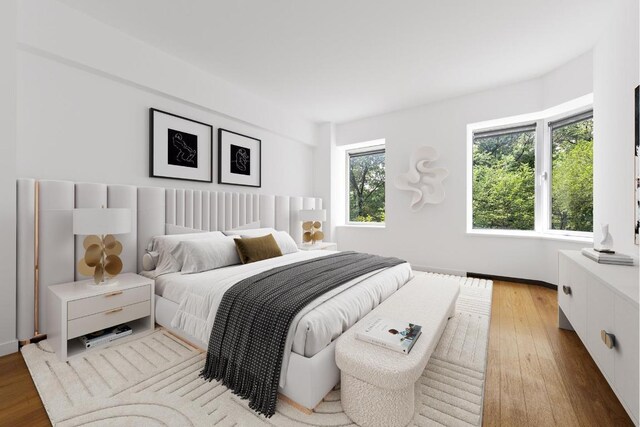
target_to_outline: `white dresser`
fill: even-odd
[[[638,426],[639,396],[639,267],[619,266],[599,264],[587,258],[577,251],[560,251],[559,258],[558,302],[559,308],[559,328],[575,330],[634,422]]]

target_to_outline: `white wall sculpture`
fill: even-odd
[[[448,170],[441,167],[432,167],[431,163],[438,159],[438,152],[434,147],[424,146],[416,149],[410,156],[409,167],[408,171],[396,177],[395,182],[396,189],[411,191],[413,195],[410,205],[411,210],[417,213],[426,203],[435,204],[441,203],[445,197],[443,181],[448,175]]]

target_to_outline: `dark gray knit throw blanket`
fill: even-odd
[[[268,418],[275,413],[278,389],[285,344],[290,325],[297,313],[319,296],[364,274],[404,263],[403,260],[353,252],[340,252],[335,254],[274,268],[243,280],[234,285],[224,294],[216,315],[210,338],[205,366],[201,376],[209,380],[219,380],[236,394],[249,401],[249,407]]]

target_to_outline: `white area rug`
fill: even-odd
[[[280,400],[275,416],[269,419],[257,415],[220,383],[203,381],[198,375],[204,364],[205,354],[177,339],[161,328],[148,336],[116,346],[94,351],[65,363],[60,362],[45,341],[23,347],[22,352],[51,421],[56,426],[105,425],[132,426],[305,426],[347,426],[354,425],[342,410],[339,389],[332,391],[311,415],[306,415]],[[416,388],[416,413],[410,426],[481,426],[492,289],[491,281],[460,277],[461,289],[456,308],[456,314],[450,321]]]

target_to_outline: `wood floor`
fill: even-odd
[[[557,329],[557,292],[542,287],[504,282],[495,282],[489,348],[489,356],[484,408],[484,426],[497,426],[625,426],[633,424],[575,333]],[[0,358],[0,426],[50,426],[44,409],[21,355],[15,354]]]
[[[488,366],[485,393],[483,426],[634,426],[630,419],[575,332],[557,329],[557,292],[543,287],[505,282],[494,282],[494,287],[490,333]]]
[[[21,353],[15,353],[7,356],[0,357],[0,426],[51,426],[49,420],[22,356]]]

